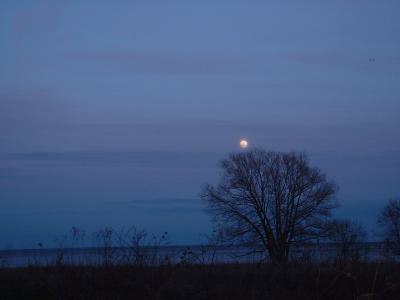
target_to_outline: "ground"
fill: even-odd
[[[0,299],[127,299],[263,299],[324,299],[373,299],[360,297],[366,294],[375,294],[375,299],[400,299],[400,263],[353,263],[345,265],[298,265],[294,264],[285,266],[261,265],[172,265],[156,267],[121,266],[101,266],[93,267],[71,266],[35,267],[0,270]]]

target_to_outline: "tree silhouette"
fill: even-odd
[[[207,185],[202,192],[202,197],[208,203],[208,209],[216,224],[225,234],[230,241],[259,247],[268,254],[272,262],[283,263],[288,260],[291,247],[296,244],[314,239],[325,233],[325,225],[331,211],[336,205],[332,197],[337,189],[335,184],[327,179],[317,168],[310,167],[307,157],[300,153],[290,153],[268,152],[261,149],[256,149],[246,152],[232,154],[221,162],[222,173],[221,182],[217,186]]]
[[[334,243],[336,255],[336,259],[340,262],[345,262],[349,260],[355,261],[361,259],[363,254],[363,247],[360,245],[365,242],[367,237],[367,233],[361,224],[349,219],[344,219],[340,220],[334,220],[330,223],[329,228],[329,235],[328,240]]]
[[[384,208],[378,219],[378,224],[382,226],[384,230],[384,242],[387,249],[394,254],[400,255],[400,199],[390,199]]]

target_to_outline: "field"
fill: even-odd
[[[231,300],[238,299],[319,299],[323,300],[334,299],[400,299],[400,263],[381,263],[375,262],[363,263],[359,262],[346,264],[291,264],[284,266],[276,266],[268,264],[214,264],[210,265],[182,264],[137,267],[133,266],[67,266],[63,265],[44,267],[4,268],[0,270],[0,299],[129,299],[227,299]]]

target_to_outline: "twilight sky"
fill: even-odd
[[[360,1],[255,1],[250,0],[178,1],[144,0],[123,1],[33,0],[29,1],[1,0],[0,5],[0,248],[34,247],[39,240],[46,246],[56,246],[55,240],[74,226],[93,231],[107,225],[117,227],[134,225],[154,232],[169,231],[172,243],[198,243],[210,229],[210,224],[198,195],[202,184],[216,182],[219,174],[216,163],[228,153],[239,150],[237,141],[242,137],[249,138],[251,146],[280,151],[298,150],[307,152],[311,161],[339,184],[340,217],[352,217],[368,227],[373,237],[376,215],[389,197],[400,195],[400,2],[380,0]]]

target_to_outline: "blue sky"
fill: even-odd
[[[0,248],[32,247],[40,240],[46,245],[54,245],[54,239],[75,226],[91,231],[107,225],[117,227],[134,225],[156,232],[169,231],[173,243],[195,243],[201,241],[201,235],[210,231],[210,224],[197,195],[205,182],[217,182],[218,174],[217,162],[228,153],[238,150],[238,139],[248,137],[252,146],[278,151],[305,150],[313,164],[318,166],[340,185],[338,215],[357,219],[373,231],[376,215],[389,197],[400,195],[400,99],[400,5],[398,1],[228,1],[5,1],[0,2]]]

